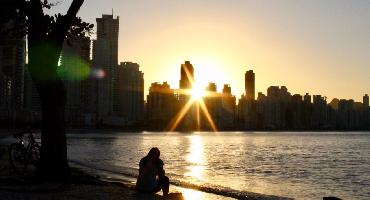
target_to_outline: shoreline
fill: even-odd
[[[200,199],[212,200],[219,199],[241,199],[250,200],[254,199],[265,200],[290,200],[294,198],[271,195],[257,193],[246,191],[240,191],[234,190],[230,188],[226,189],[218,188],[212,188],[205,186],[199,186],[187,183],[183,183],[170,181],[170,192],[179,192],[185,194],[194,193],[198,193],[197,196],[204,196]],[[117,172],[109,171],[104,169],[94,168],[84,164],[78,163],[74,161],[70,161],[71,165],[75,167],[81,168],[89,174],[93,174],[93,175],[98,176],[103,180],[110,182],[110,181],[117,182],[127,185],[130,187],[134,187],[135,181],[135,177],[130,176],[122,173],[118,174]],[[188,194],[186,199],[191,199]]]
[[[101,200],[106,199],[119,200],[117,199],[138,200],[142,199],[155,200],[185,200],[192,199],[211,200],[232,199],[255,200],[280,200],[291,199],[289,198],[256,194],[251,193],[250,195],[241,197],[242,196],[233,196],[235,197],[213,194],[202,191],[175,186],[171,184],[170,189],[170,195],[166,196],[162,196],[160,192],[156,194],[146,194],[138,193],[134,190],[133,185],[121,179],[115,179],[111,177],[105,178],[103,173],[95,174],[85,168],[77,167],[73,164],[71,165],[72,173],[72,181],[69,185],[49,182],[45,183],[39,183],[35,184],[31,176],[22,177],[12,173],[8,160],[0,159],[0,164],[5,167],[0,174],[0,195],[2,200],[18,199],[19,200],[53,199],[58,200],[97,199]]]
[[[20,176],[15,174],[12,170],[6,154],[0,157],[0,195],[2,200],[15,199],[23,200],[34,199],[54,199],[58,200],[81,199],[117,199],[137,200],[141,199],[178,200],[199,199],[204,200],[238,199],[251,200],[287,200],[291,198],[260,194],[249,192],[241,194],[230,192],[226,194],[204,188],[199,187],[195,188],[188,185],[183,185],[171,184],[170,189],[171,196],[162,196],[160,192],[156,194],[145,194],[137,193],[134,189],[134,183],[128,179],[123,179],[103,171],[90,168],[70,162],[72,173],[72,181],[69,185],[54,183],[35,183],[33,180],[33,175]]]

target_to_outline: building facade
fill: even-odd
[[[97,25],[97,38],[93,42],[93,70],[98,71],[102,74],[96,82],[97,108],[97,116],[98,120],[102,120],[105,117],[112,114],[113,108],[113,86],[115,79],[116,71],[118,63],[118,46],[119,24],[119,17],[115,18],[111,15],[102,15],[102,17],[96,19]]]
[[[26,58],[26,42],[25,37],[19,35],[2,32],[3,30],[12,29],[14,26],[14,20],[4,21],[6,15],[10,15],[10,11],[3,6],[0,10],[0,18],[2,19],[0,23],[0,30],[2,34],[0,36],[0,120],[8,119],[12,121],[19,120],[20,112],[23,108],[24,100],[24,70]]]
[[[133,122],[142,120],[144,115],[144,76],[143,72],[139,70],[139,66],[137,63],[127,62],[121,62],[117,70],[116,79],[114,83],[113,93],[113,113],[118,116],[127,118],[128,122]]]
[[[90,78],[91,66],[90,56],[91,44],[90,38],[84,36],[83,38],[66,41],[64,42],[60,60],[61,65],[60,67],[59,73],[62,78],[64,82],[67,94],[66,113],[66,121],[68,125],[75,126],[80,126],[84,125],[85,119],[85,113],[89,112],[88,106],[94,99],[95,95],[92,95],[91,90],[89,87],[93,82],[94,80]]]
[[[253,70],[247,70],[245,74],[245,96],[246,100],[255,100],[255,72],[254,74]]]
[[[171,89],[170,85],[166,81],[161,84],[156,82],[152,83],[149,89],[149,94],[147,95],[146,112],[146,116],[145,118],[147,123],[147,127],[150,129],[165,130],[169,125],[169,124],[174,118],[179,108],[178,100],[178,96],[176,94],[174,89]]]

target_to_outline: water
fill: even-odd
[[[247,191],[271,195],[290,197],[298,199],[320,199],[324,196],[335,196],[345,199],[370,199],[370,132],[364,132],[349,133],[335,132],[326,133],[320,132],[306,132],[302,133],[292,132],[235,132],[205,133],[104,133],[68,134],[69,159],[77,160],[92,166],[121,172],[130,176],[136,176],[139,160],[146,155],[149,149],[154,146],[158,147],[161,151],[161,158],[165,161],[165,171],[177,185],[201,186],[205,188],[224,191],[239,192]]]

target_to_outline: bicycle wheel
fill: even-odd
[[[10,163],[15,173],[22,174],[24,173],[26,162],[27,164],[26,154],[25,149],[23,145],[19,143],[15,143],[11,145],[9,151],[9,157]]]

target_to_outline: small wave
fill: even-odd
[[[231,188],[219,186],[220,185],[203,184],[205,185],[195,184],[191,183],[172,178],[175,177],[180,177],[179,175],[167,173],[171,177],[170,184],[181,187],[186,188],[192,189],[204,192],[238,199],[247,200],[253,200],[257,199],[268,200],[288,200],[293,198],[282,197],[270,195],[266,195],[252,192],[235,190]],[[111,173],[111,174],[122,175],[134,179],[138,174],[138,169],[118,166],[112,166],[106,167],[108,166],[102,167],[97,165],[89,164],[80,161],[74,160],[68,160],[72,163],[84,167],[99,171]]]

